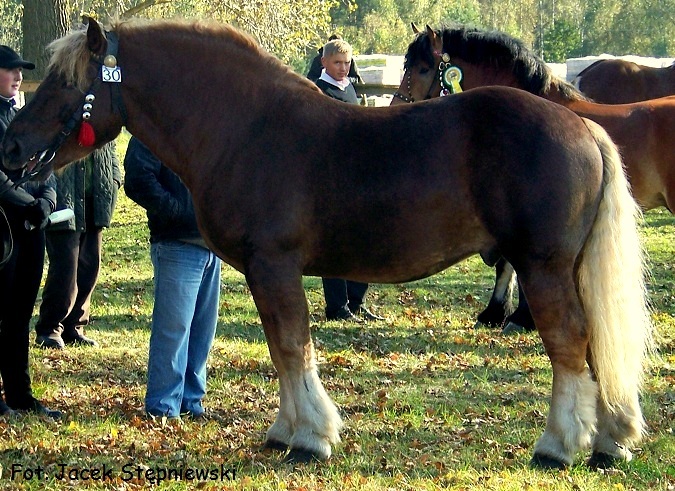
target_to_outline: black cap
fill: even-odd
[[[9,47],[4,45],[0,45],[0,68],[11,69],[20,67],[25,68],[31,70],[35,69],[35,64],[31,62],[24,60],[13,50]]]

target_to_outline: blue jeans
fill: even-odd
[[[176,417],[188,411],[194,415],[203,414],[202,400],[206,392],[206,362],[215,335],[218,313],[220,286],[220,261],[214,253],[201,246],[183,242],[166,240],[151,244],[151,257],[154,269],[154,303],[149,352],[147,390],[145,400],[146,412],[156,416]]]

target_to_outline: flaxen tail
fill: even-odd
[[[595,223],[584,247],[578,278],[581,300],[585,310],[590,334],[590,348],[593,368],[597,379],[600,396],[608,409],[626,407],[635,401],[640,388],[647,357],[654,347],[653,330],[647,305],[645,282],[646,273],[645,258],[638,231],[638,223],[642,218],[640,210],[630,194],[621,159],[615,146],[605,131],[594,122],[583,119],[599,146],[603,157],[603,193]]]

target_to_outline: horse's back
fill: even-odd
[[[576,84],[580,91],[590,98],[597,102],[607,104],[622,104],[653,99],[675,94],[675,71],[671,68],[659,68],[640,65],[626,60],[616,59],[598,61],[581,72],[577,78]]]
[[[488,258],[496,252],[543,256],[565,249],[572,256],[578,253],[596,212],[602,180],[602,160],[595,141],[579,117],[563,107],[519,90],[503,87],[491,87],[469,91],[454,96],[407,106],[356,111],[352,120],[343,121],[341,127],[350,134],[360,133],[360,145],[343,156],[343,174],[334,190],[322,189],[315,212],[324,219],[317,235],[323,237],[325,250],[338,250],[347,257],[352,250],[358,250],[364,279],[381,265],[373,281],[413,279],[397,277],[397,265],[408,274],[415,269],[415,276],[426,276],[476,252]],[[329,231],[349,227],[359,232],[342,238]],[[344,195],[348,187],[350,199],[345,203]],[[568,229],[550,225],[563,223]],[[359,176],[355,182],[349,175]]]

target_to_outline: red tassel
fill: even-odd
[[[83,121],[80,127],[78,137],[78,142],[80,146],[84,146],[86,147],[93,146],[95,142],[95,133],[93,127],[87,121]]]

